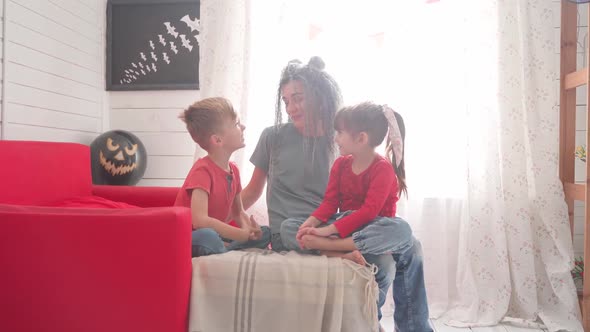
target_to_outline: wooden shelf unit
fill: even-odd
[[[583,258],[585,262],[590,261],[590,159],[586,163],[586,178],[584,183],[576,183],[575,176],[576,92],[576,88],[584,85],[587,93],[586,108],[586,137],[585,142],[587,149],[590,148],[590,135],[588,135],[590,126],[590,114],[588,114],[588,108],[590,93],[588,62],[588,50],[585,51],[585,67],[577,70],[577,50],[578,30],[586,29],[590,37],[590,27],[578,27],[578,5],[568,0],[561,0],[561,32],[560,55],[560,116],[559,175],[564,187],[565,197],[568,208],[569,218],[573,241],[574,217],[574,201],[582,201],[585,205]],[[584,331],[590,331],[590,273],[585,273],[583,279],[583,289],[579,297],[583,320]],[[590,18],[590,5],[588,5],[589,14]]]

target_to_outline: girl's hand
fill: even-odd
[[[307,229],[311,228],[315,228],[321,224],[321,221],[315,217],[311,216],[300,226],[296,236],[296,240],[299,242],[301,241],[301,237],[304,235],[308,234]]]
[[[307,234],[312,235],[323,237],[329,237],[333,235],[338,235],[338,231],[336,227],[333,225],[329,225],[329,226],[318,228],[310,228],[307,232]]]
[[[299,229],[296,235],[296,239],[301,249],[306,249],[303,240],[303,236],[309,234],[310,234],[310,230],[314,229],[322,223],[320,220],[313,216],[310,216],[299,228]]]

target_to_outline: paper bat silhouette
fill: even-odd
[[[146,74],[144,70],[143,69],[140,70],[142,74],[143,75],[145,76]]]
[[[170,60],[167,54],[164,52],[163,55],[163,60],[168,64],[170,64]]]
[[[179,20],[181,21],[187,24],[187,25],[191,30],[191,32],[194,32],[195,30],[200,31],[200,22],[198,18],[196,18],[193,20],[191,20],[189,15],[188,14],[184,16]]]
[[[154,44],[152,40],[149,40],[149,44],[151,49],[154,50],[155,48]]]
[[[182,46],[188,49],[190,53],[191,50],[192,52],[193,47],[190,43],[189,41],[184,34],[181,34],[180,37],[182,42]]]
[[[134,71],[134,73],[138,76],[139,76],[139,72],[138,71]]]
[[[138,64],[140,68],[144,68],[143,64],[140,62]]]
[[[137,68],[137,65],[136,64],[132,62],[131,65],[135,68]]]
[[[148,65],[146,65],[145,70],[146,68],[147,72],[151,72],[151,67]]]
[[[158,35],[160,44],[163,44],[161,45],[166,46],[166,41],[164,37],[160,34]]]
[[[170,24],[170,22],[164,22],[165,27],[166,26],[168,34],[173,35],[175,39],[176,38],[178,37],[178,32],[176,32],[175,27]]]
[[[145,60],[146,62],[146,57],[144,53],[142,52],[140,52],[140,56],[144,62]],[[141,66],[141,63],[140,64]]]
[[[158,59],[155,53],[153,52],[151,52],[151,57],[154,61],[158,61]]]
[[[156,68],[155,63],[152,63],[152,68],[154,72],[157,72],[157,66]]]
[[[170,47],[172,51],[176,54],[178,53],[178,51],[176,45],[175,46],[174,42],[170,42]]]

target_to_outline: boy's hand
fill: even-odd
[[[255,241],[260,239],[261,237],[261,235],[256,233],[252,231],[248,233],[250,234],[249,235],[248,240],[251,241]]]
[[[244,231],[248,233],[248,238],[245,240],[242,241],[255,240],[256,240],[256,231],[252,224],[251,220],[248,217],[244,212],[240,216],[240,228]]]
[[[244,228],[241,229],[241,234],[240,238],[235,241],[243,242],[246,242],[252,239],[253,235],[253,233],[250,229]]]
[[[249,239],[252,240],[260,240],[262,236],[262,231],[260,226],[256,221],[253,215],[250,215],[249,224],[251,234]]]

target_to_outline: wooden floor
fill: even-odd
[[[436,320],[431,320],[431,324],[434,328],[434,332],[471,332],[469,331],[478,332],[534,332],[547,331],[545,330],[526,328],[517,327],[506,325],[501,325],[490,327],[481,327],[463,328],[459,328],[448,326]],[[381,319],[381,324],[384,328],[386,332],[394,332],[393,324],[393,320],[391,316],[386,316]]]

